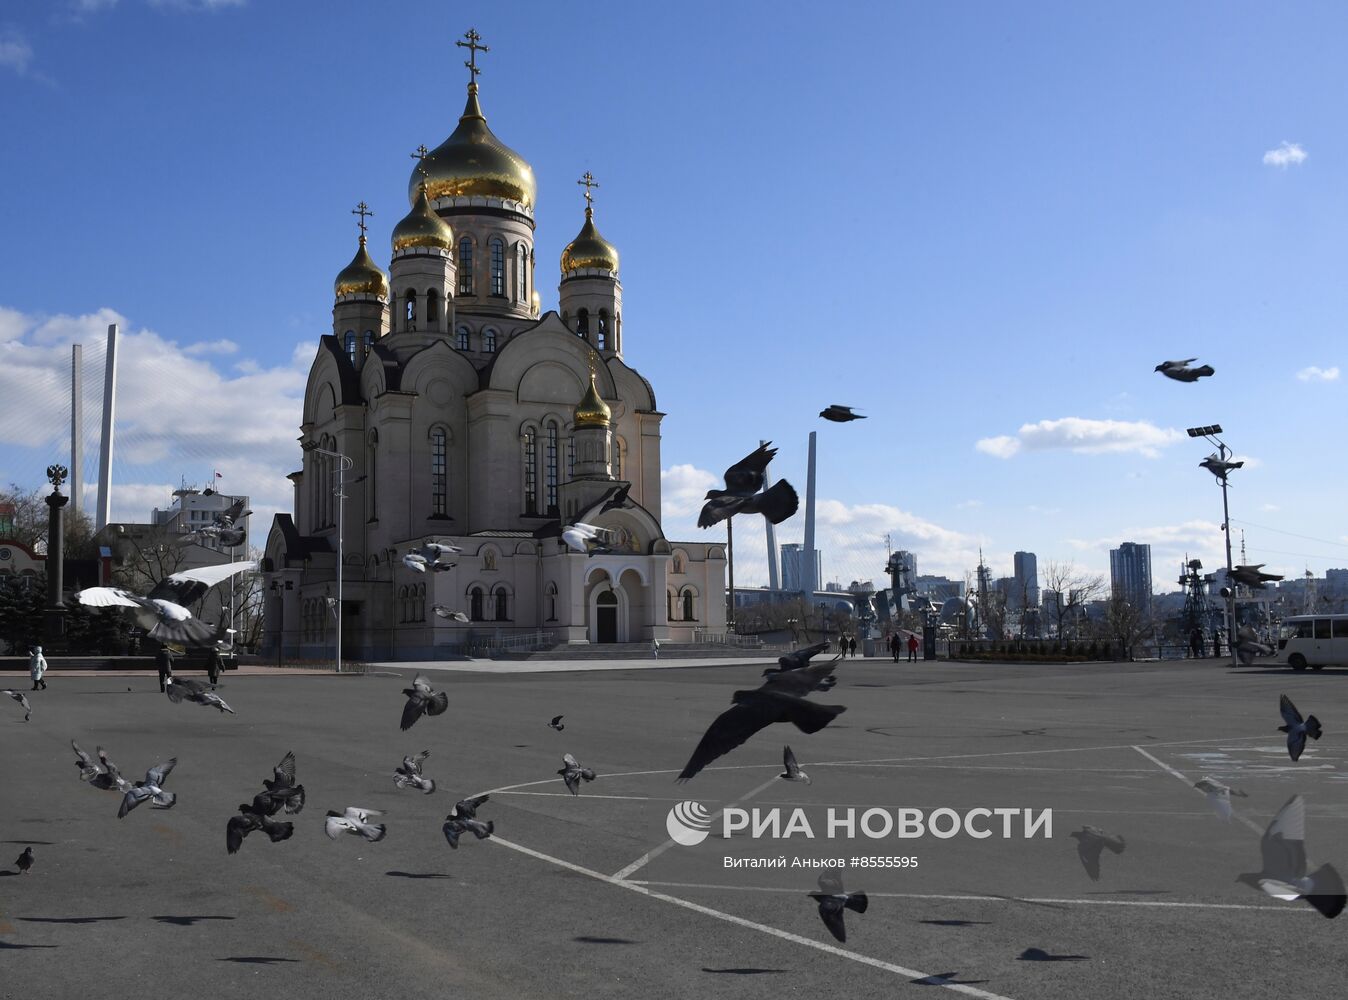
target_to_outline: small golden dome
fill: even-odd
[[[352,261],[338,275],[334,284],[335,295],[360,294],[373,295],[387,299],[389,294],[389,286],[387,278],[370,257],[366,248],[366,239],[363,234],[360,238],[358,251]]]
[[[416,201],[411,211],[393,229],[391,240],[394,253],[410,247],[431,247],[449,250],[453,248],[453,233],[451,227],[432,210],[424,185],[420,186]]]
[[[610,407],[604,402],[597,390],[595,383],[595,372],[591,370],[589,387],[574,412],[574,424],[576,428],[589,427],[609,427],[612,412]]]
[[[425,157],[424,164],[429,198],[479,196],[516,201],[532,209],[536,195],[536,184],[531,166],[525,160],[495,137],[488,127],[477,100],[477,84],[469,85],[468,101],[458,126],[447,140]],[[422,180],[420,166],[414,172],[409,184],[409,202],[415,202]]]
[[[617,249],[600,235],[593,222],[593,210],[587,206],[585,222],[579,234],[564,250],[561,256],[561,270],[563,274],[582,269],[596,269],[617,272],[619,268],[619,255]]]

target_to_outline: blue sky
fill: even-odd
[[[1175,576],[1184,553],[1221,563],[1220,495],[1183,428],[1216,421],[1247,466],[1232,477],[1232,526],[1244,530],[1250,560],[1290,574],[1348,564],[1344,471],[1319,459],[1344,417],[1342,337],[1348,306],[1340,259],[1348,220],[1342,4],[844,4],[545,4],[57,0],[0,5],[0,166],[7,237],[0,246],[0,479],[36,485],[52,456],[63,453],[67,344],[82,338],[93,379],[102,327],[118,319],[126,337],[115,516],[140,518],[183,475],[202,482],[218,467],[262,509],[286,503],[304,372],[330,322],[331,280],[353,253],[355,202],[373,206],[372,245],[385,264],[388,228],[405,212],[411,149],[442,141],[460,113],[466,71],[452,42],[471,24],[484,36],[482,103],[495,133],[531,161],[539,182],[537,246],[545,309],[555,305],[555,260],[581,224],[580,173],[595,172],[597,223],[622,252],[626,358],[653,381],[663,411],[667,534],[697,539],[693,497],[764,437],[782,447],[775,469],[803,490],[806,434],[820,431],[821,546],[827,579],[878,578],[885,542],[917,552],[920,571],[963,577],[981,546],[995,574],[1009,574],[1016,549],[1108,575],[1108,549],[1125,540],[1152,543],[1157,586]],[[1152,372],[1159,360],[1192,356],[1216,367],[1214,378],[1184,386]],[[737,532],[737,583],[765,581],[759,533]],[[869,420],[838,427],[814,416],[832,401],[863,408]],[[779,540],[799,540],[800,516],[780,528]]]

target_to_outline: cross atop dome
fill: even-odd
[[[364,219],[368,216],[372,217],[374,213],[369,209],[367,204],[362,200],[358,205],[351,213],[359,216],[358,226],[361,234],[360,239],[363,244],[366,239],[367,226]]]
[[[455,45],[459,47],[469,48],[471,58],[463,64],[470,69],[470,85],[476,85],[476,77],[481,71],[476,64],[476,51],[489,52],[490,50],[488,46],[477,44],[482,37],[471,27],[465,34],[466,41],[456,40]]]
[[[587,214],[592,211],[592,202],[593,200],[592,189],[601,186],[595,181],[591,172],[587,171],[577,183],[585,187],[585,191],[584,196],[587,203]]]

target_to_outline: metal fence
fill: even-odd
[[[764,646],[762,639],[755,635],[740,635],[733,633],[717,632],[695,627],[693,631],[693,641],[700,644],[723,645],[739,648],[759,649]]]

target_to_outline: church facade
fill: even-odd
[[[410,213],[393,228],[388,274],[368,254],[363,202],[357,255],[335,280],[332,333],[322,337],[309,375],[300,429],[301,469],[293,473],[294,513],[276,515],[264,548],[265,644],[273,654],[318,658],[332,655],[340,571],[343,655],[371,659],[428,659],[547,631],[560,643],[692,641],[695,629],[725,630],[725,550],[719,543],[668,541],[661,530],[661,414],[652,384],[624,361],[625,330],[618,252],[596,229],[588,173],[583,228],[561,254],[558,309],[544,313],[535,279],[534,212],[536,186],[531,166],[491,133],[478,101],[476,34],[469,33],[471,79],[465,111],[451,136],[433,151],[422,147],[409,184]],[[450,569],[416,573],[402,556],[430,541],[461,548]],[[560,533],[578,519],[604,529],[602,553],[586,555],[567,547]],[[627,486],[625,504],[596,512],[621,486]]]

